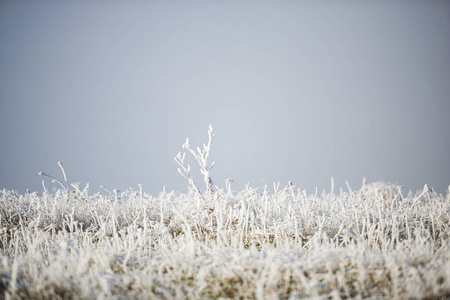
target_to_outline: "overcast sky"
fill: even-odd
[[[70,182],[90,183],[91,190],[96,191],[101,185],[122,190],[144,184],[144,191],[157,195],[166,185],[166,190],[187,191],[187,181],[178,174],[174,158],[188,136],[195,147],[207,141],[208,124],[213,124],[215,131],[211,157],[216,163],[211,173],[215,184],[224,188],[226,178],[234,178],[234,189],[242,189],[248,181],[253,188],[280,181],[284,187],[289,181],[313,194],[315,187],[329,190],[331,176],[338,187],[344,187],[347,179],[352,189],[359,189],[364,176],[370,182],[381,180],[403,185],[405,190],[420,190],[425,183],[444,194],[450,182],[450,2],[444,1],[74,1],[1,1],[0,7],[0,188],[42,191],[40,171],[62,178],[56,162],[63,161]],[[193,160],[187,156],[200,184],[202,180]],[[47,187],[55,186],[47,179]]]

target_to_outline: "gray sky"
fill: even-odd
[[[346,179],[354,189],[360,188],[363,176],[370,182],[380,180],[403,185],[406,190],[419,190],[427,183],[443,194],[450,182],[450,1],[220,1],[169,1],[115,2],[1,1],[0,7],[0,188],[42,190],[40,171],[62,178],[56,161],[63,161],[70,182],[90,183],[94,192],[101,185],[122,190],[143,183],[145,191],[156,195],[165,185],[167,190],[186,191],[187,181],[178,174],[174,158],[188,136],[195,147],[206,142],[208,125],[213,124],[216,135],[213,144],[211,158],[216,162],[211,174],[216,185],[223,187],[226,178],[234,178],[234,189],[242,189],[248,181],[253,188],[280,181],[283,187],[290,181],[312,193],[315,187],[330,190],[330,178],[334,176],[336,187],[345,186]],[[195,161],[188,160],[196,171]],[[54,186],[46,179],[47,187]]]

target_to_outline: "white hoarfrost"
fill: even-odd
[[[450,256],[449,245],[450,193],[444,196],[425,187],[423,191],[402,196],[400,187],[378,182],[362,186],[360,190],[336,193],[311,194],[291,184],[284,188],[248,188],[239,192],[231,190],[231,179],[224,189],[213,187],[207,162],[210,143],[193,152],[202,163],[206,192],[202,191],[194,182],[184,161],[184,154],[177,155],[181,173],[188,179],[192,191],[187,193],[163,192],[156,196],[146,194],[140,184],[139,189],[90,194],[88,189],[73,185],[70,189],[64,174],[64,181],[55,181],[63,188],[53,193],[48,192],[19,194],[10,190],[0,190],[0,299],[56,299],[60,298],[93,299],[199,299],[232,298],[268,299],[311,298],[425,298],[436,299],[450,297]]]

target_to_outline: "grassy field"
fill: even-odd
[[[9,190],[0,191],[0,291],[3,298],[165,298],[233,298],[282,299],[320,296],[334,298],[365,297],[388,298],[442,298],[450,296],[450,268],[449,231],[450,198],[427,190],[403,196],[397,187],[381,183],[371,183],[358,190],[316,195],[291,186],[281,189],[272,188],[248,189],[241,192],[218,190],[208,198],[197,195],[194,190],[187,194],[163,192],[155,198],[143,192],[130,190],[119,193],[89,195],[77,188],[68,192],[62,189],[54,193],[29,193],[21,195]]]
[[[450,297],[450,192],[445,195],[434,193],[425,185],[423,191],[404,195],[400,187],[380,182],[364,184],[357,191],[348,187],[335,192],[310,193],[291,184],[284,188],[277,185],[233,191],[229,181],[223,190],[213,186],[207,161],[213,136],[211,127],[208,144],[196,151],[191,149],[188,141],[182,146],[194,155],[204,176],[205,190],[199,188],[184,161],[185,155],[180,153],[175,159],[180,166],[179,172],[189,181],[189,193],[165,192],[153,196],[143,192],[142,186],[135,190],[89,193],[89,188],[68,184],[61,164],[64,180],[52,179],[62,187],[53,194],[47,191],[21,194],[5,189],[0,192],[0,298],[11,299],[207,299],[228,298],[251,299],[343,298],[404,299],[442,299]]]

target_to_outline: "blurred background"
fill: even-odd
[[[63,179],[56,161],[63,161],[69,182],[89,183],[93,192],[103,185],[110,189],[138,189],[138,184],[144,184],[144,191],[157,195],[162,189],[186,192],[188,183],[178,173],[174,158],[188,136],[193,147],[207,142],[208,124],[214,125],[216,137],[213,141],[211,159],[216,164],[211,172],[215,185],[225,187],[225,178],[234,178],[233,189],[240,190],[248,183],[254,188],[279,182],[285,187],[289,181],[313,194],[315,188],[330,190],[330,178],[334,178],[336,188],[344,187],[347,179],[352,189],[359,189],[364,176],[368,182],[381,180],[404,186],[404,190],[421,190],[426,183],[438,192],[446,193],[450,178],[450,1],[188,1],[1,1],[0,7],[0,187],[20,191],[42,191],[41,181],[45,179],[47,188],[56,186],[38,174],[40,170]],[[198,183],[202,180],[195,161],[187,154]]]

